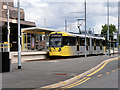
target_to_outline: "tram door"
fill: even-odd
[[[94,39],[94,50],[96,50],[96,39]]]
[[[78,36],[76,41],[77,51],[79,51],[80,47],[79,49],[80,44],[80,40]]]
[[[87,42],[86,49],[88,52],[89,48],[88,50],[89,44],[89,38],[87,38]]]

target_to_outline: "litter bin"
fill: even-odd
[[[10,65],[9,52],[0,52],[0,56],[1,60],[0,58],[1,62],[0,63],[2,63],[1,67],[2,66],[1,72],[3,73],[4,72],[10,72]]]

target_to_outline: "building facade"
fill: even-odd
[[[9,49],[12,51],[17,51],[18,49],[18,13],[17,15],[18,11],[16,7],[14,7],[14,3],[13,1],[15,0],[9,0],[8,4],[9,14],[10,31],[10,42],[12,45],[13,46]],[[2,40],[0,42],[1,43],[7,42],[7,31],[8,33],[7,26],[7,2],[4,1],[6,0],[1,0],[0,3],[0,26],[2,29],[0,32],[1,35],[0,36],[2,36]],[[25,21],[25,13],[23,9],[21,7],[20,10],[20,24],[21,28],[36,27],[35,22]]]

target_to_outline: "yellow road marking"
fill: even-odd
[[[69,85],[62,87],[60,88],[71,88],[79,85],[85,82],[90,79],[92,78],[88,78],[86,77],[84,78],[79,81]],[[109,60],[111,61],[106,61],[100,68],[88,75],[86,76],[91,76],[104,68],[106,65],[107,64],[112,61],[117,60],[118,60],[118,58],[114,58],[114,59]],[[106,72],[106,74],[110,73],[111,72]],[[100,74],[99,77],[103,75],[101,74]],[[79,79],[79,76],[75,76],[78,77]],[[66,83],[61,82],[64,84]],[[120,68],[117,69],[120,70]],[[86,78],[87,78],[87,79],[86,80]],[[82,81],[82,82],[81,83],[81,81]]]
[[[74,77],[81,78],[79,77],[81,76],[77,75]]]
[[[103,75],[104,74],[101,74],[99,75],[96,76],[99,77]]]
[[[104,74],[109,74],[111,72],[107,72]]]
[[[120,68],[117,69],[120,70]]]
[[[71,88],[79,85],[82,84],[92,78],[88,78],[83,81],[79,83],[72,86],[66,88]]]
[[[99,71],[105,67],[108,62],[105,62],[101,67],[92,73],[86,76],[91,76]]]
[[[92,78],[88,78],[84,80],[84,78],[81,80],[73,84],[69,85],[62,88],[71,88],[71,87],[74,87],[83,83]],[[115,60],[118,60],[118,58],[115,58],[111,60],[106,62],[101,67],[92,73],[86,76],[91,76],[104,68],[108,63]],[[102,76],[103,74],[98,75],[98,77]],[[110,73],[108,71],[106,74]],[[83,79],[84,81],[82,81]],[[79,83],[79,82],[81,82],[81,83]],[[120,69],[120,68],[119,69]],[[81,81],[82,81],[82,82]],[[78,83],[78,84],[77,84]]]
[[[64,84],[62,85],[66,85],[66,82],[62,81],[59,82]]]
[[[115,58],[111,60],[106,62],[98,69],[92,73],[86,76],[91,76],[101,70],[110,62],[116,60],[118,60],[118,58]]]
[[[86,77],[82,79],[77,82],[74,83],[66,86],[64,87],[61,88],[66,88],[75,84],[79,83],[87,78],[88,77]]]
[[[117,70],[112,70],[112,72],[113,72]]]

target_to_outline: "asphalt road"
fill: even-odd
[[[118,83],[119,85],[118,80],[119,80],[118,76],[119,74],[118,73],[120,69],[118,66],[118,60],[116,60],[111,62],[110,62],[101,70],[95,74],[89,77],[90,76],[86,76],[75,82],[71,84],[66,86],[65,88],[80,88],[80,90],[82,90],[84,88],[113,88],[111,89],[116,88],[118,88]]]
[[[22,69],[20,70],[17,69],[17,64],[12,64],[12,72],[4,73],[2,75],[2,87],[5,88],[37,88],[56,83],[69,79],[75,76],[88,70],[97,65],[103,61],[107,59],[111,58],[113,57],[105,57],[101,55],[99,56],[90,56],[86,58],[83,57],[73,58],[59,60],[45,61],[40,61],[26,62],[22,63]]]

